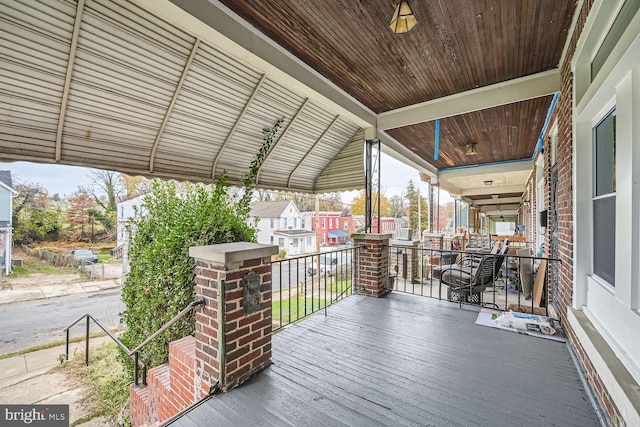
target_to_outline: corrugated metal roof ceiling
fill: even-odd
[[[284,117],[284,123],[259,174],[259,187],[307,192],[322,192],[364,188],[363,160],[364,133],[360,126],[327,106],[288,87],[267,72],[244,62],[204,40],[165,21],[135,4],[122,0],[46,0],[42,2],[0,0],[0,142],[0,159],[63,163],[116,170],[128,173],[209,182],[227,173],[232,184],[240,181],[262,142],[263,129]]]

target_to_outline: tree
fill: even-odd
[[[79,186],[77,190],[70,196],[70,205],[66,212],[66,218],[70,228],[73,231],[79,230],[81,237],[85,232],[85,225],[89,224],[90,219],[95,213],[97,205],[94,197],[86,187]]]
[[[126,308],[122,315],[128,327],[121,340],[132,349],[165,324],[194,299],[194,274],[195,262],[189,255],[189,247],[243,241],[252,242],[256,240],[256,230],[250,223],[250,206],[257,173],[283,121],[279,120],[273,128],[265,130],[263,143],[243,180],[243,193],[231,193],[224,176],[217,184],[209,186],[184,183],[184,192],[178,191],[179,183],[154,181],[152,193],[144,197],[142,207],[146,215],[134,215],[129,227],[131,237],[129,254],[131,263],[122,291],[122,298]],[[177,322],[143,348],[140,354],[141,360],[152,366],[165,362],[168,356],[168,342],[194,333],[194,317],[190,316]]]
[[[407,215],[407,208],[406,199],[404,193],[399,194],[401,195],[392,195],[389,199],[391,206],[391,216],[395,218],[400,218]]]
[[[319,209],[322,211],[338,211],[343,212],[343,204],[341,196],[339,193],[331,193],[329,194],[325,194],[320,196],[319,201]]]
[[[116,172],[104,170],[96,170],[91,170],[89,174],[93,181],[94,191],[96,187],[106,194],[106,203],[97,195],[95,191],[93,192],[96,203],[107,212],[116,212],[117,208],[117,196],[123,192],[120,178],[120,174]]]
[[[412,180],[410,180],[407,187],[406,193],[406,197],[409,202],[409,217],[410,227],[415,233],[418,229],[418,217],[419,205],[420,207],[420,229],[424,230],[428,229],[428,206],[424,197],[421,197]]]
[[[254,192],[254,197],[255,201],[260,201],[258,202],[267,201],[271,201],[271,195],[269,191],[260,189]]]
[[[51,240],[55,240],[59,237],[59,233],[62,228],[62,212],[59,206],[52,203],[48,196],[48,192],[40,184],[26,183],[14,185],[14,188],[18,193],[13,202],[12,222],[15,230],[14,235],[15,240],[22,241],[28,243],[34,241]]]
[[[365,215],[365,191],[363,190],[359,195],[354,198],[351,207],[351,213],[354,215]],[[382,217],[391,216],[391,204],[387,198],[387,197],[382,194],[380,196],[380,214]],[[377,206],[375,205],[377,202],[377,192],[373,191],[372,194],[372,216],[377,216]]]
[[[142,176],[133,176],[122,174],[120,177],[120,186],[122,190],[118,196],[118,202],[126,201],[142,195],[150,193],[152,190],[152,180],[146,178]]]

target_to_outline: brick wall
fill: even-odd
[[[277,246],[246,243],[191,248],[190,253],[196,260],[195,294],[206,302],[196,314],[196,327],[195,336],[191,336],[169,343],[169,362],[149,370],[147,387],[131,387],[130,417],[133,426],[154,425],[170,418],[209,394],[220,391],[225,392],[241,384],[250,377],[270,364],[271,354],[271,272],[270,257],[278,252]],[[257,304],[255,313],[244,313],[245,279],[257,277],[258,292],[255,296]]]
[[[354,288],[355,293],[378,297],[381,297],[390,292],[389,281],[389,242],[392,234],[382,234],[373,233],[369,234],[356,234],[352,235],[355,246],[361,246],[356,259],[356,282]]]
[[[196,294],[205,297],[205,309],[196,314],[196,375],[200,377],[202,391],[208,393],[217,385],[224,391],[230,390],[243,382],[256,372],[269,365],[271,354],[271,273],[270,258],[245,261],[232,271],[225,271],[226,268],[204,260],[197,260],[196,275]],[[260,306],[258,311],[249,315],[244,315],[243,298],[244,292],[243,277],[251,271],[258,273],[261,277]],[[221,369],[220,340],[218,323],[218,286],[224,283],[224,338],[226,357],[224,369]]]
[[[130,386],[130,418],[133,426],[155,425],[156,421],[165,421],[197,401],[195,390],[195,340],[193,336],[189,336],[169,343],[169,362],[148,370],[147,386]]]
[[[567,308],[572,305],[573,291],[573,185],[572,177],[573,167],[572,101],[573,95],[573,77],[570,64],[579,38],[594,0],[585,0],[573,34],[572,34],[567,56],[561,68],[562,86],[556,110],[551,120],[558,120],[558,145],[557,162],[558,174],[557,197],[559,245],[559,257],[562,261],[559,270],[558,289],[559,313],[570,344],[574,350],[583,371],[610,425],[623,425],[621,414],[603,384],[602,379],[598,374],[567,320]],[[550,164],[549,153],[545,152],[545,163],[548,183],[550,178]],[[551,193],[547,187],[547,196]],[[546,247],[549,247],[548,235]]]

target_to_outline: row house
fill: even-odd
[[[339,244],[350,239],[350,235],[355,232],[356,228],[352,216],[341,216],[341,212],[322,211],[317,212],[318,226],[318,232],[317,234],[321,244],[331,246]],[[309,230],[316,231],[315,220],[316,216],[316,212],[302,212],[306,227]]]

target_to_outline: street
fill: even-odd
[[[111,291],[78,294],[62,297],[29,301],[0,305],[0,323],[3,332],[0,336],[0,354],[6,354],[26,349],[35,346],[65,339],[64,329],[83,315],[90,314],[106,327],[113,328],[117,327],[119,323],[120,299],[120,289]],[[84,336],[86,324],[84,321],[71,329],[71,337]],[[90,324],[90,332],[96,332],[100,330],[95,324]]]
[[[311,277],[305,270],[312,265],[312,257],[307,257],[305,258],[287,260],[280,262],[274,262],[272,265],[272,290],[277,291],[281,289],[286,289],[305,281],[305,278],[310,281]]]

